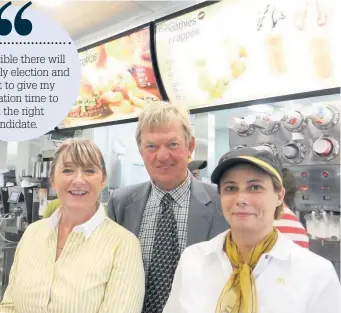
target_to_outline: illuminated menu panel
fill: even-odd
[[[59,128],[67,128],[111,122],[118,120],[133,118],[150,102],[161,99],[152,67],[150,48],[150,38],[149,27],[136,32],[90,49],[80,53],[80,60],[82,67],[82,71],[81,86],[78,98],[69,114],[63,121]]]
[[[226,0],[157,24],[156,39],[157,60],[163,84],[170,101],[184,104],[191,108],[195,108],[297,93],[302,92],[338,87],[340,79],[338,49],[339,51],[336,28],[337,18],[335,8],[336,0],[328,2],[321,0],[316,2],[306,1],[268,1]]]

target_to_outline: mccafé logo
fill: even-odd
[[[157,30],[160,32],[170,32],[186,30],[188,27],[194,28],[198,20],[203,20],[205,16],[205,11],[201,11],[197,14],[198,15],[193,17],[193,16],[189,19],[184,19],[178,20],[174,23],[165,27],[161,27]]]
[[[198,17],[199,20],[201,20],[205,17],[205,13],[206,12],[203,11],[199,12]]]

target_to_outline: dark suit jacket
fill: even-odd
[[[222,232],[226,231],[229,227],[222,213],[221,209],[220,200],[217,193],[216,186],[204,183],[192,177],[190,201],[188,215],[188,223],[187,246],[204,241],[209,240]],[[151,189],[151,183],[147,182],[121,188],[114,191],[111,196],[108,203],[108,213],[109,217],[133,233],[138,236],[144,212]]]

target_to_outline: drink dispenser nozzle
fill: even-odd
[[[274,144],[270,142],[266,142],[258,146],[254,146],[253,148],[257,150],[263,150],[267,151],[271,153],[275,156],[278,157],[279,153],[278,149],[275,144]]]
[[[252,147],[257,150],[263,150],[267,151],[271,153],[273,153],[272,149],[268,146],[264,145],[260,146]]]
[[[256,114],[251,114],[246,117],[245,120],[248,124],[253,125],[259,128],[261,132],[268,135],[272,134],[277,131],[279,127],[279,123],[275,121],[271,115],[272,114],[260,113],[254,113]]]
[[[339,154],[340,147],[339,146],[339,142],[335,139],[330,136],[326,135],[324,135],[318,138],[313,142],[312,149],[313,152],[317,157],[322,158],[327,161],[331,160],[338,156]]]
[[[339,112],[337,108],[332,105],[327,105],[317,104],[319,105],[314,105],[305,107],[302,111],[303,114],[311,119],[312,123],[318,128],[323,129],[327,129],[337,124],[339,119]]]
[[[288,130],[293,132],[297,132],[303,130],[307,125],[308,119],[302,115],[299,111],[295,111],[284,109],[282,109],[278,111],[280,111],[282,115],[280,119],[284,127]]]
[[[255,128],[251,125],[247,123],[245,119],[239,118],[234,117],[231,122],[230,124],[230,128],[231,128],[238,133],[239,136],[245,137],[250,135],[254,132]]]
[[[314,122],[319,125],[327,125],[332,120],[333,114],[333,113],[328,107],[322,106],[318,105],[320,106],[312,106],[305,108],[305,114]]]
[[[292,141],[285,142],[282,146],[282,158],[287,162],[293,164],[298,164],[302,162],[305,159],[306,155],[306,147],[302,141],[298,140],[290,140]]]
[[[283,153],[287,158],[292,159],[296,158],[298,155],[299,151],[297,147],[293,145],[285,145],[287,146],[283,147]]]

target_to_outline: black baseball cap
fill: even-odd
[[[283,185],[283,177],[282,166],[280,162],[275,155],[268,151],[264,150],[257,150],[253,148],[247,147],[235,149],[225,154],[221,157],[217,166],[214,170],[211,176],[211,180],[214,184],[218,184],[223,174],[230,168],[236,165],[241,164],[252,164],[268,173],[270,175],[274,177]]]
[[[189,159],[188,162],[188,168],[191,172],[192,171],[196,169],[200,169],[199,170],[203,169],[207,167],[207,161],[205,160],[195,160]]]

